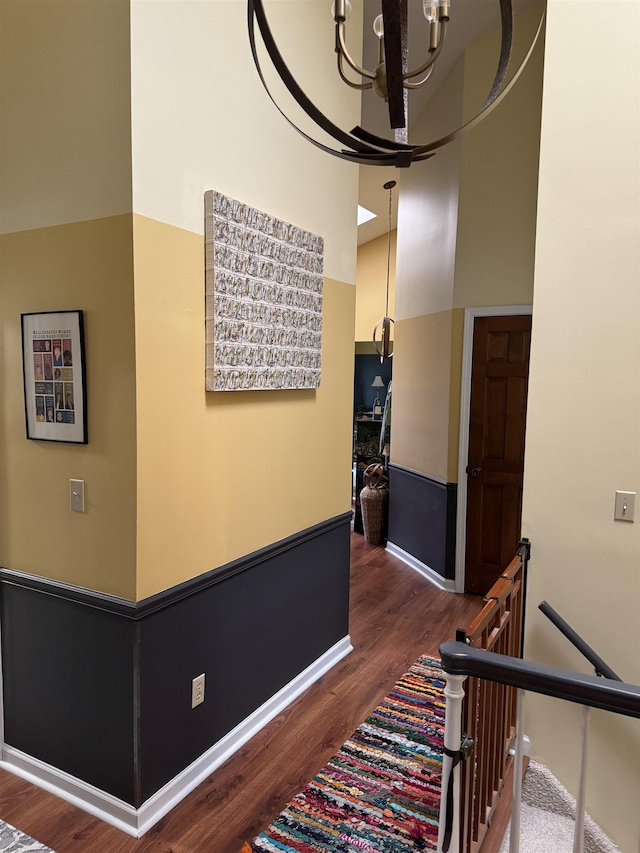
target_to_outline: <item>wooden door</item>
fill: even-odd
[[[515,554],[520,536],[526,411],[531,330],[531,315],[476,318],[474,327],[467,478],[466,573],[465,587],[467,592],[485,595]]]

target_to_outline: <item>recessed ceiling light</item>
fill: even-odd
[[[357,225],[359,226],[364,223],[374,218],[378,215],[370,211],[358,204],[357,211]]]

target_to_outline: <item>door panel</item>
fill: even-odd
[[[466,591],[485,595],[515,554],[520,535],[525,430],[531,330],[531,315],[476,318],[474,328],[467,484]]]

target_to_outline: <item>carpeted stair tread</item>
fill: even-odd
[[[530,761],[523,783],[520,842],[520,853],[572,853],[574,832],[576,801],[547,767],[534,761]],[[585,813],[584,828],[584,853],[620,853],[619,849],[596,823]],[[498,853],[508,853],[510,832],[508,827]]]

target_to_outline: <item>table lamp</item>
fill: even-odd
[[[373,415],[374,417],[382,415],[382,405],[379,396],[379,388],[385,387],[385,384],[382,379],[380,375],[376,375],[374,380],[372,384],[372,387],[376,388],[376,397],[373,406]]]

